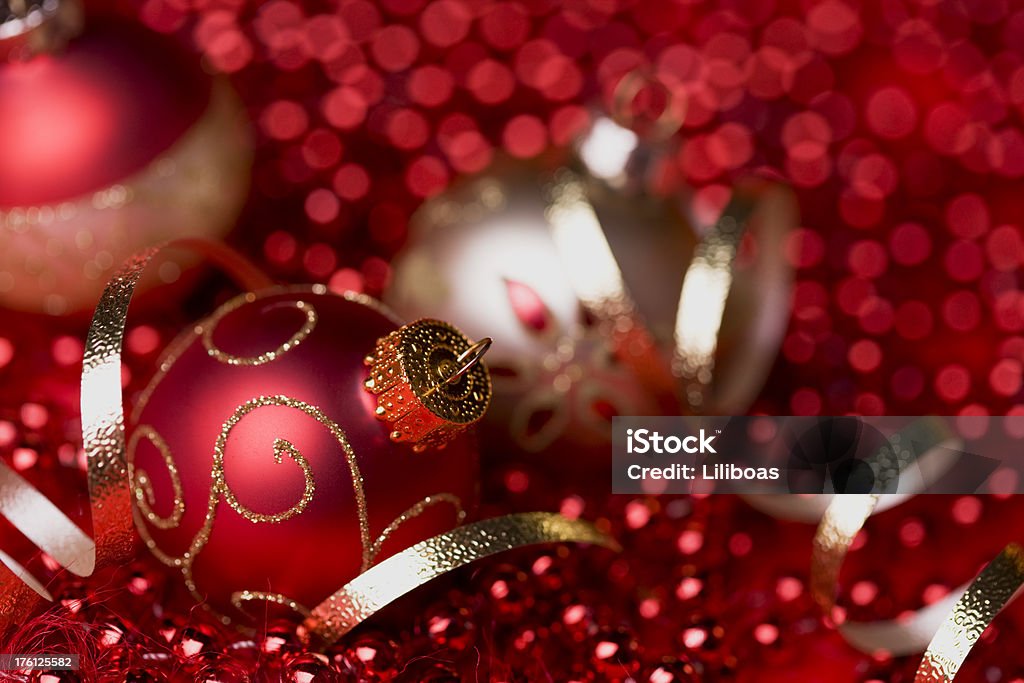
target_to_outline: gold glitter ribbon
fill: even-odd
[[[906,498],[905,494],[847,494],[835,496],[822,518],[814,538],[810,581],[812,595],[827,616],[835,621],[840,632],[851,645],[867,653],[886,652],[894,656],[903,656],[924,651],[942,622],[969,588],[964,586],[952,591],[942,600],[895,619],[870,622],[847,622],[836,607],[840,571],[854,540],[869,518],[877,510],[893,506]],[[882,478],[898,476],[909,463],[941,455],[943,446],[956,439],[945,420],[938,418],[921,418],[890,438],[890,448],[885,449],[888,472],[882,472]],[[978,589],[986,592],[988,584],[982,584]]]
[[[959,599],[929,644],[915,678],[915,683],[952,683],[970,651],[996,616],[1024,584],[1024,548],[1016,544],[1010,544],[984,568]]]
[[[112,278],[98,304],[85,343],[81,390],[81,408],[83,447],[87,460],[94,540],[87,536],[39,491],[5,465],[0,467],[0,513],[40,549],[74,574],[85,577],[91,575],[96,566],[122,560],[130,556],[135,542],[131,506],[131,494],[127,464],[121,374],[121,357],[128,307],[140,277],[153,258],[166,248],[182,248],[198,252],[223,269],[246,289],[268,286],[271,282],[259,269],[236,252],[221,244],[196,238],[172,241],[146,250],[130,258]],[[51,597],[22,567],[5,555],[0,556],[0,630],[24,617],[35,607],[34,594]]]
[[[555,513],[534,512],[509,515],[470,523],[416,544],[368,569],[312,610],[312,616],[304,622],[304,633],[317,635],[328,643],[332,643],[393,601],[435,578],[473,562],[504,551],[535,544],[572,542],[596,545],[618,551],[619,547],[613,539],[588,522],[570,519]]]

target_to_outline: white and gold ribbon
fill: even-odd
[[[899,505],[920,491],[909,476],[908,465],[945,471],[953,463],[946,455],[955,452],[951,447],[959,445],[959,440],[942,418],[925,417],[916,420],[888,438],[888,445],[866,461],[874,470],[884,492],[865,494],[839,494],[832,496],[818,526],[813,542],[811,573],[811,592],[826,616],[835,620],[839,631],[852,646],[869,653],[884,651],[898,657],[923,651],[943,619],[966,586],[935,603],[897,619],[868,622],[851,622],[838,617],[836,610],[840,571],[857,535],[874,513]],[[810,499],[794,498],[790,505],[807,505]]]
[[[625,285],[622,274],[596,213],[587,196],[587,191],[583,179],[570,169],[560,169],[546,188],[549,202],[546,213],[554,243],[570,283],[584,308],[594,316],[618,357],[671,413],[676,404],[674,385],[668,366]]]
[[[703,235],[685,275],[677,309],[671,362],[664,356],[627,289],[621,271],[588,196],[585,180],[571,169],[560,169],[547,185],[548,207],[546,212],[553,239],[569,279],[583,307],[598,320],[617,355],[664,406],[669,413],[682,407],[695,414],[714,412],[725,414],[744,411],[762,386],[780,345],[789,318],[791,269],[784,252],[785,237],[799,220],[794,194],[783,185],[757,180],[739,184],[717,222]],[[715,368],[715,358],[730,296],[738,301],[732,315],[743,318],[742,343],[735,344],[732,361],[724,371]],[[738,275],[735,268],[742,238],[750,232],[756,236],[755,264]]]

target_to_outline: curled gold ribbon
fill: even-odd
[[[952,683],[970,651],[996,616],[1024,584],[1024,548],[1017,544],[1010,544],[983,569],[958,600],[931,641],[916,674],[915,683]]]
[[[599,321],[615,352],[670,413],[677,411],[681,403],[696,415],[713,411],[729,413],[743,410],[761,386],[773,360],[788,321],[790,269],[783,250],[786,234],[798,221],[794,195],[782,185],[751,180],[738,186],[716,223],[704,234],[686,271],[680,295],[674,330],[674,346],[671,363],[664,357],[628,289],[582,179],[575,171],[560,169],[545,188],[548,199],[547,217],[555,245],[582,306]],[[736,279],[735,266],[742,237],[753,228],[760,237],[753,276],[758,280],[746,286],[748,297],[754,296],[753,311],[744,311],[747,335],[734,368],[726,375],[712,372],[726,307]]]
[[[787,234],[798,223],[798,211],[793,193],[782,185],[756,180],[739,184],[715,224],[702,237],[684,277],[675,321],[672,372],[680,380],[684,403],[696,414],[708,413],[729,414],[744,411],[761,387],[774,359],[788,320],[791,271],[783,250]],[[727,304],[737,284],[744,284],[751,309],[739,313],[746,319],[743,343],[739,345],[738,356],[727,375],[715,370],[715,359]],[[744,236],[749,233],[757,234],[756,261],[749,281],[737,282],[736,262]]]
[[[840,571],[854,540],[872,514],[879,510],[894,506],[907,498],[906,493],[836,494],[822,517],[813,541],[810,583],[812,595],[827,617],[836,622],[838,630],[851,645],[867,653],[887,652],[896,657],[922,652],[943,618],[965,588],[954,591],[944,599],[897,619],[868,622],[850,622],[845,620],[837,609]],[[876,476],[886,490],[894,489],[899,477],[910,463],[927,464],[934,457],[942,461],[943,447],[957,439],[944,419],[926,417],[916,420],[890,437],[887,445],[867,461],[876,472]],[[942,466],[948,467],[950,463],[942,462]]]
[[[167,248],[183,248],[198,252],[223,269],[245,288],[260,288],[271,283],[259,269],[230,248],[204,239],[187,238],[169,242],[146,250],[130,258],[112,278],[98,303],[85,343],[81,389],[81,413],[84,451],[86,455],[94,539],[90,538],[37,490],[7,467],[0,464],[0,513],[40,549],[74,574],[87,577],[100,565],[122,560],[131,555],[135,541],[131,508],[131,494],[127,462],[120,364],[128,307],[140,277],[155,255]],[[3,554],[0,566],[0,630],[17,621],[34,609],[37,595],[50,599],[49,594],[25,569]]]
[[[303,623],[306,634],[315,634],[328,643],[335,641],[387,605],[416,588],[435,578],[480,559],[505,551],[534,544],[567,542],[592,544],[615,550],[620,549],[613,539],[588,522],[570,519],[555,513],[532,512],[508,515],[467,524],[414,545],[368,569],[312,610],[312,616]]]

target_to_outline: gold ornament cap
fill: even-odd
[[[38,54],[60,50],[68,40],[81,32],[83,20],[82,6],[78,0],[0,0],[0,61],[25,61]]]
[[[422,319],[406,325],[378,340],[374,352],[364,360],[370,371],[364,386],[377,398],[376,416],[391,426],[391,440],[411,444],[414,451],[421,452],[429,447],[442,447],[484,415],[491,399],[491,384],[489,374],[481,359],[491,345],[490,337],[473,343],[454,326],[435,319]]]

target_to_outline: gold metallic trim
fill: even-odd
[[[270,602],[287,607],[305,618],[311,617],[311,611],[300,603],[284,595],[277,593],[245,590],[233,593],[231,597],[232,605],[240,612],[247,616],[251,616],[244,608],[244,603],[254,601]]]
[[[329,643],[336,640],[391,602],[435,578],[470,563],[497,553],[533,544],[567,542],[592,544],[618,550],[618,546],[613,539],[588,522],[570,519],[554,513],[533,512],[509,515],[468,524],[421,542],[390,557],[361,574],[315,608],[303,627],[305,635],[316,635]]]
[[[81,414],[84,449],[88,464],[89,488],[92,499],[94,532],[99,562],[119,560],[130,556],[133,545],[131,495],[127,465],[120,363],[128,307],[136,285],[144,269],[163,246],[144,251],[130,258],[108,284],[94,315],[84,350],[81,392]]]
[[[1024,584],[1024,550],[1018,544],[1010,544],[985,567],[960,598],[930,643],[915,677],[915,683],[952,683],[968,654],[997,615]]]
[[[440,493],[432,496],[426,496],[396,518],[384,529],[373,544],[370,554],[372,563],[379,554],[383,545],[389,536],[409,520],[419,516],[430,507],[445,503],[449,504],[455,509],[456,525],[462,524],[467,516],[463,508],[461,499],[453,494],[447,493]]]
[[[180,476],[169,448],[166,442],[156,429],[149,425],[140,425],[134,431],[129,441],[128,450],[129,477],[133,484],[133,490],[137,509],[148,522],[159,529],[177,528],[185,511],[184,496]],[[143,469],[134,470],[133,460],[139,442],[143,439],[150,441],[160,454],[164,462],[171,480],[173,495],[171,516],[165,518],[154,512],[151,507],[155,502],[155,495],[148,475]]]
[[[857,535],[874,512],[883,506],[888,507],[898,494],[837,494],[825,512],[813,540],[810,582],[811,594],[826,616],[837,624],[837,629],[852,646],[871,655],[882,650],[896,657],[922,652],[947,611],[965,588],[954,590],[946,599],[895,619],[866,622],[848,622],[837,609],[836,603],[839,593],[839,575],[846,557]],[[955,437],[946,421],[940,418],[924,417],[916,420],[899,432],[889,437],[889,444],[871,457],[868,461],[885,491],[895,490],[899,475],[909,463],[931,457],[929,452],[950,442]]]
[[[218,309],[202,327],[201,338],[203,346],[211,357],[223,363],[240,366],[258,366],[272,362],[303,342],[314,330],[318,321],[318,314],[312,305],[304,301],[286,302],[282,305],[293,307],[303,313],[306,319],[302,326],[287,340],[276,348],[253,357],[242,357],[225,352],[216,346],[213,336],[218,325],[223,318],[239,308],[256,300],[256,294],[247,293],[236,297]]]

